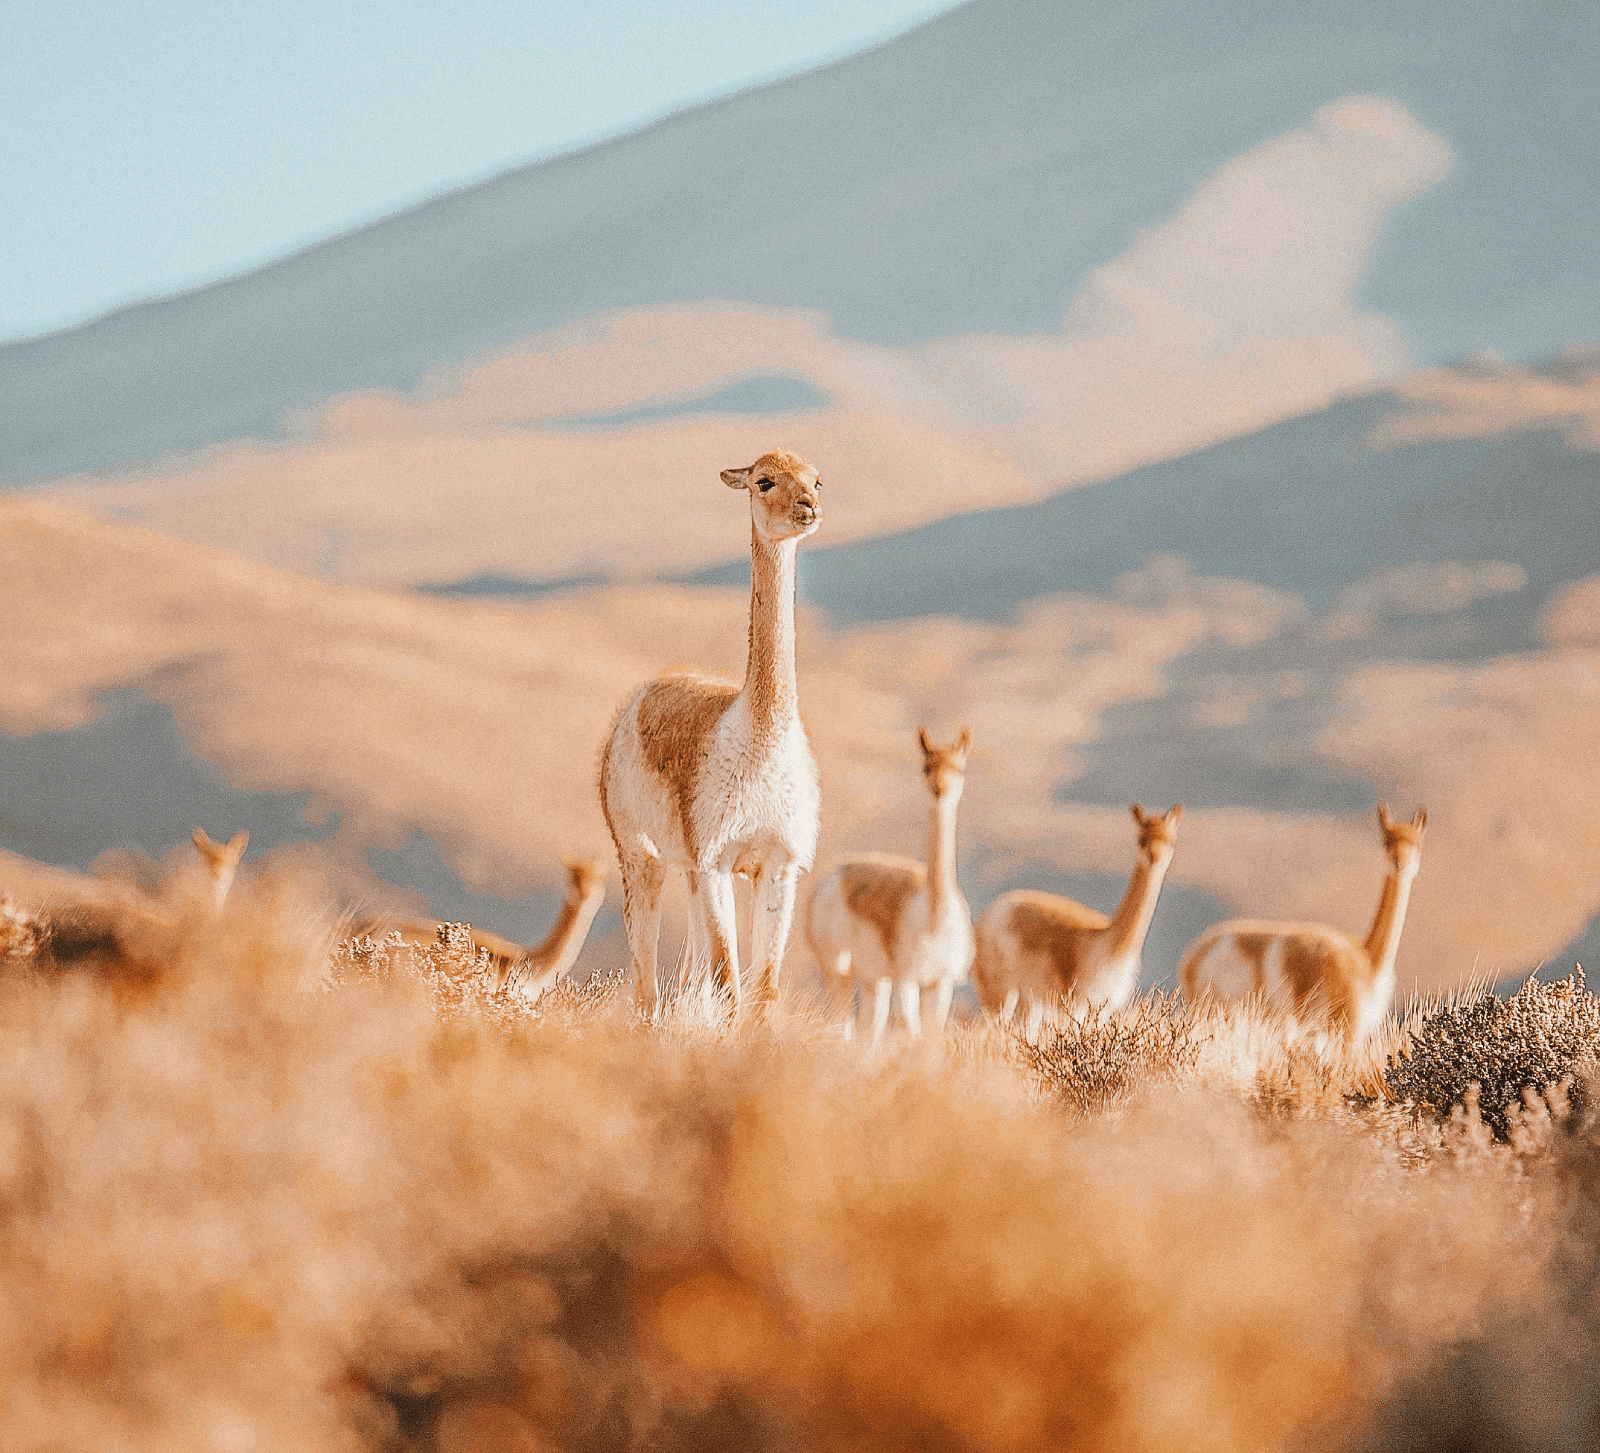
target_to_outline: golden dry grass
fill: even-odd
[[[1600,1135],[1544,1122],[1503,1147],[1466,1113],[1442,1125],[1353,1099],[1373,1069],[1242,1009],[1181,1025],[1146,1005],[1140,1069],[1112,1092],[1073,1105],[997,1026],[960,1023],[942,1044],[896,1045],[872,1061],[802,1012],[732,1033],[682,1004],[659,1029],[639,1022],[609,986],[572,987],[532,1008],[494,1009],[459,935],[427,950],[348,944],[330,958],[327,928],[284,883],[245,887],[218,925],[187,924],[160,975],[134,996],[90,975],[40,975],[17,957],[0,985],[1,1446],[10,1449],[1043,1449],[1576,1446],[1594,1430],[1594,1396],[1570,1370],[1593,1351],[1592,1251],[1600,1192]],[[1153,1036],[1177,1034],[1196,1048],[1165,1067]]]

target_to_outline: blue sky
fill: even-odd
[[[459,184],[638,126],[664,113],[861,49],[951,7],[947,0],[603,0],[561,4],[460,0],[448,6],[404,0],[381,6],[353,0],[283,0],[260,8],[194,0],[92,0],[70,6],[0,5],[0,340],[21,338],[69,325],[125,303],[223,277]]]

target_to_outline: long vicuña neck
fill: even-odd
[[[953,794],[935,798],[931,815],[928,853],[926,863],[930,918],[936,920],[957,895],[955,832],[958,800]]]
[[[747,672],[743,690],[756,734],[786,725],[799,711],[795,661],[795,604],[797,539],[773,543],[762,541],[752,528],[752,583]]]
[[[1127,953],[1140,951],[1149,930],[1170,857],[1154,863],[1141,851],[1138,856],[1125,894],[1104,933],[1110,942],[1112,955],[1119,957]]]
[[[1394,967],[1414,873],[1404,873],[1393,867],[1386,878],[1375,918],[1366,943],[1366,950],[1376,976]]]
[[[564,900],[557,918],[545,940],[527,955],[531,962],[558,975],[567,972],[581,949],[601,901],[601,895],[592,893],[581,897],[570,891]]]

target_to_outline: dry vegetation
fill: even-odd
[[[338,946],[290,891],[257,884],[214,926],[179,935],[156,981],[38,973],[20,948],[0,989],[1,1448],[239,1450],[985,1449],[1554,1448],[1593,1446],[1600,1130],[1535,1100],[1503,1144],[1469,1108],[1438,1119],[1380,1099],[1387,1045],[1357,1064],[1244,1008],[1196,1019],[1154,998],[1121,1019],[1070,1026],[1033,1051],[986,1023],[956,1025],[946,1043],[864,1057],[803,1015],[733,1035],[677,1011],[658,1029],[634,1021],[612,984],[570,987],[530,1008],[491,1000],[468,942],[448,930],[431,949],[365,941]]]

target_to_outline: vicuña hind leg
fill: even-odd
[[[847,1042],[853,1039],[856,1027],[855,983],[849,976],[851,956],[848,950],[841,950],[832,960],[820,966],[829,1002],[829,1021],[838,1026]]]
[[[688,899],[687,906],[687,928],[684,954],[680,967],[678,990],[679,998],[685,998],[693,984],[704,986],[710,963],[709,936],[699,874],[691,870],[687,874]]]
[[[623,912],[634,972],[634,998],[637,1006],[655,1016],[659,1010],[659,993],[656,961],[660,911],[659,900],[664,874],[659,858],[643,854],[621,860],[623,884]]]
[[[938,1033],[944,1030],[950,1012],[955,984],[953,978],[939,981],[933,1012],[933,1027]]]

